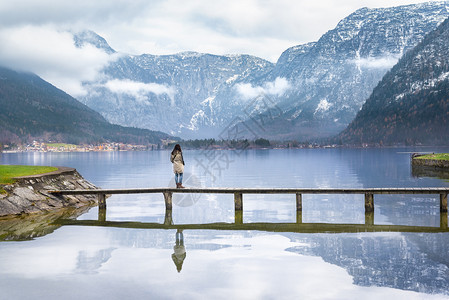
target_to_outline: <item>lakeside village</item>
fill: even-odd
[[[230,140],[232,141],[210,139],[200,140],[190,140],[184,141],[164,140],[159,144],[152,144],[142,145],[118,143],[104,143],[84,145],[80,145],[61,143],[44,142],[34,141],[29,144],[16,144],[12,145],[6,144],[0,144],[0,153],[37,152],[97,152],[120,151],[150,151],[172,149],[174,144],[178,143],[182,144],[183,149],[198,149],[219,150],[242,149],[263,149],[267,148],[274,149],[301,148],[335,148],[339,145],[321,145],[314,143],[303,143],[293,142],[275,143],[261,138],[254,141],[242,140]]]
[[[10,145],[6,144],[2,145],[0,143],[0,152],[5,153],[32,152],[96,152],[119,151],[140,151],[155,150],[164,149],[168,142],[164,144],[159,144],[139,145],[119,143],[107,143],[79,145],[62,143],[48,143],[42,142],[34,141],[30,144],[24,144]]]

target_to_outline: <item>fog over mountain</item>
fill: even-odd
[[[449,3],[444,1],[388,8],[370,9],[366,8],[360,9],[339,22],[337,26],[323,35],[317,42],[300,45],[287,49],[275,64],[260,58],[248,55],[216,55],[191,52],[186,52],[170,55],[131,55],[115,53],[103,38],[91,32],[85,32],[75,35],[76,44],[80,46],[90,44],[116,57],[102,72],[102,76],[92,81],[83,82],[83,87],[88,93],[78,99],[100,113],[112,123],[163,131],[186,138],[220,137],[227,130],[242,121],[246,132],[241,136],[305,140],[331,136],[345,128],[353,119],[380,80],[405,52],[413,48],[431,31],[449,16]]]
[[[291,88],[279,97],[275,97],[276,111],[281,111],[281,114],[269,113],[262,117],[254,115],[253,119],[241,126],[243,130],[249,128],[259,135],[271,138],[282,138],[304,140],[326,137],[338,133],[346,127],[353,119],[380,80],[402,55],[415,46],[432,30],[448,17],[449,5],[446,1],[381,9],[360,9],[341,21],[336,28],[326,33],[315,43],[296,46],[286,50],[279,59],[275,67],[264,80],[268,83],[276,78],[285,78]],[[264,119],[263,130],[258,131],[258,126],[254,126],[254,119]],[[259,81],[252,85],[262,85]]]
[[[449,18],[435,30],[427,35],[425,39],[412,50],[407,53],[384,77],[374,90],[355,119],[338,137],[340,142],[348,144],[359,144],[363,143],[376,144],[395,144],[399,143],[412,144],[447,144],[449,139],[449,123],[448,119],[449,105]]]

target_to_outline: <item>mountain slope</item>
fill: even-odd
[[[249,55],[215,55],[192,52],[184,52],[172,55],[153,55],[145,54],[137,56],[123,55],[103,70],[104,76],[101,81],[91,82],[83,84],[89,93],[78,100],[99,112],[110,121],[117,124],[125,124],[147,128],[168,131],[173,134],[181,134],[185,137],[204,137],[215,135],[207,130],[217,131],[232,118],[235,113],[242,109],[237,99],[229,99],[235,83],[260,77],[270,71],[274,65],[268,61]],[[216,97],[220,97],[226,101],[218,101]]]
[[[427,35],[425,39],[417,46],[406,54],[384,77],[374,90],[352,123],[338,136],[343,143],[358,144],[362,143],[377,144],[394,144],[399,143],[414,144],[418,143],[429,144],[449,144],[449,18],[434,31]]]
[[[169,138],[167,134],[134,128],[128,128],[108,123],[101,115],[55,87],[33,74],[16,72],[0,66],[0,142],[22,142],[40,138],[53,141],[75,143],[101,142],[105,141],[122,142],[157,143],[163,138]]]
[[[449,16],[449,2],[443,1],[387,8],[374,9],[362,8],[340,21],[336,28],[323,35],[317,42],[293,47],[287,50],[282,54],[273,70],[264,80],[268,82],[280,77],[285,78],[289,81],[291,88],[283,95],[274,99],[278,109],[282,111],[282,115],[275,118],[267,118],[263,130],[256,132],[261,136],[271,138],[287,138],[303,140],[320,138],[336,134],[345,128],[353,119],[380,80],[405,52],[418,44],[426,34],[433,30]],[[257,126],[248,121],[244,126],[257,130]],[[264,85],[259,82],[254,82],[253,85]]]
[[[272,139],[296,139],[301,141],[332,136],[344,129],[353,119],[376,85],[405,52],[418,44],[426,34],[436,28],[449,14],[449,2],[443,1],[387,8],[369,9],[364,7],[340,21],[336,28],[326,33],[316,42],[296,46],[286,50],[275,64],[250,55],[216,55],[188,52],[171,55],[137,55],[117,54],[102,38],[92,32],[75,35],[75,43],[80,46],[89,43],[116,57],[102,72],[102,79],[83,83],[88,94],[78,100],[101,113],[108,120],[116,124],[127,125],[165,131],[187,138],[216,137],[240,121],[246,120],[245,127],[251,132],[248,137],[264,137]],[[263,124],[254,124],[256,119],[264,119]]]

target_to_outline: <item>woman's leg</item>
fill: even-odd
[[[182,186],[183,173],[180,173],[179,176],[179,186],[180,188],[184,188],[184,186]]]
[[[178,184],[179,182],[179,174],[177,173],[175,173],[175,183]]]

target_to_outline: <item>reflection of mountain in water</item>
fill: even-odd
[[[427,234],[385,234],[375,235],[369,234],[345,235],[321,235],[314,237],[291,237],[294,242],[308,243],[311,247],[292,248],[288,250],[299,254],[319,256],[326,262],[343,267],[354,279],[355,284],[363,286],[379,286],[428,293],[434,293],[449,294],[449,276],[448,259],[443,256],[448,253],[449,238],[447,234]]]
[[[174,249],[166,256],[171,258],[180,272],[186,256],[186,248],[189,252],[199,249],[213,251],[228,247],[234,247],[232,240],[247,240],[243,246],[251,247],[251,240],[262,235],[283,235],[299,246],[284,250],[308,256],[318,256],[327,262],[344,268],[354,279],[355,284],[363,286],[380,286],[426,293],[437,293],[449,295],[449,257],[445,257],[449,250],[449,233],[428,233],[374,232],[364,232],[371,229],[386,230],[394,230],[395,226],[335,224],[287,223],[260,223],[226,224],[222,223],[206,224],[167,225],[154,223],[122,222],[103,222],[84,220],[67,223],[73,225],[117,227],[121,229],[109,231],[116,247]],[[78,268],[90,272],[97,269],[110,258],[110,252],[102,251],[93,256],[80,255],[79,264],[84,263]],[[302,228],[309,230],[317,229],[328,233],[332,228],[346,230],[336,234],[322,233],[308,234],[296,232]],[[441,220],[442,225],[431,229],[447,231],[447,223]],[[396,228],[407,228],[417,231],[419,227],[405,226],[396,226]],[[195,254],[188,262],[195,266]],[[345,233],[358,228],[360,233]],[[429,226],[423,229],[429,231]],[[223,254],[217,252],[217,256]]]
[[[77,266],[76,268],[78,272],[86,274],[96,274],[103,264],[107,262],[111,258],[113,250],[116,248],[109,248],[107,249],[102,249],[92,254],[85,251],[80,251],[78,255],[77,262]]]
[[[383,233],[311,234],[287,233],[281,234],[304,246],[287,249],[292,252],[305,255],[322,257],[324,261],[344,268],[354,279],[354,284],[362,286],[379,286],[425,293],[436,293],[449,295],[449,251],[449,233],[390,233]],[[115,240],[121,245],[144,247],[152,247],[169,249],[176,245],[175,238],[176,234],[175,230],[115,230]],[[191,251],[200,249],[213,251],[232,246],[225,243],[219,243],[207,242],[216,239],[222,240],[232,235],[251,239],[259,235],[265,235],[265,232],[247,231],[184,230],[184,240],[188,244],[187,248]]]
[[[320,234],[306,237],[293,234],[284,234],[294,241],[305,243],[312,246],[288,249],[290,251],[306,255],[320,256],[327,262],[343,267],[354,279],[355,284],[368,287],[373,285],[429,293],[439,293],[449,295],[449,237],[449,233],[361,233],[359,234]],[[351,169],[363,187],[413,187],[448,186],[444,181],[428,178],[411,178],[410,154],[400,152],[411,149],[368,149],[361,151],[357,149],[348,149],[340,152],[339,158]],[[389,196],[375,195],[376,215],[394,224],[438,226],[440,222],[438,196],[400,195]]]

